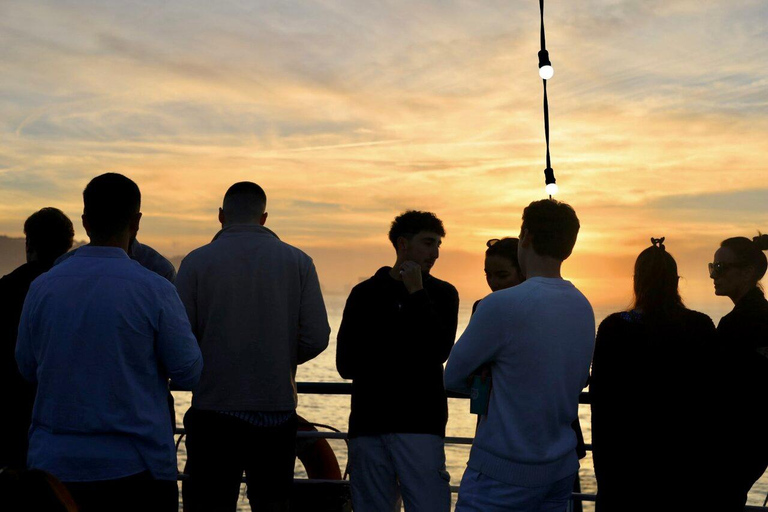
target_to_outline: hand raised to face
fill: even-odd
[[[409,293],[414,293],[419,290],[423,289],[422,276],[422,269],[420,265],[413,261],[406,261],[400,265],[399,272],[405,286]]]

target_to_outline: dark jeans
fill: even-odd
[[[181,485],[185,512],[230,512],[236,510],[242,476],[245,471],[249,499],[252,510],[287,511],[289,506],[295,460],[295,443],[297,427],[296,416],[283,425],[276,427],[258,427],[238,418],[215,412],[193,409],[186,413],[184,420],[186,432],[187,464],[184,472],[190,477]]]
[[[156,480],[147,472],[142,473],[119,479],[87,482],[63,482],[77,504],[80,512],[101,512],[105,511],[114,512],[176,512],[178,508],[178,489],[176,481],[168,480]]]

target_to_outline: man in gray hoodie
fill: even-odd
[[[297,401],[295,379],[297,365],[312,359],[327,347],[330,329],[316,271],[311,258],[301,251],[279,240],[276,234],[264,227],[267,218],[265,192],[252,182],[240,182],[231,186],[225,195],[218,217],[223,227],[210,243],[190,253],[181,263],[176,284],[207,364],[184,421],[187,437],[187,480],[182,491],[187,511],[236,510],[242,471],[246,473],[252,507],[257,510],[288,510],[295,458],[296,410]]]

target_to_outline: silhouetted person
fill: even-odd
[[[245,470],[251,506],[254,510],[288,511],[295,462],[296,412],[297,399],[295,378],[297,366],[317,356],[327,347],[330,329],[317,275],[312,259],[302,251],[283,242],[264,225],[267,219],[265,192],[252,182],[238,182],[227,190],[218,215],[222,228],[210,243],[190,253],[182,262],[176,283],[206,362],[199,388],[193,393],[192,406],[185,416],[188,480],[183,483],[184,504],[187,511],[232,511],[236,509],[242,475]]]
[[[598,328],[590,385],[592,420],[593,457],[598,489],[596,511],[601,512],[644,511],[721,510],[708,507],[717,489],[705,484],[710,475],[724,469],[710,465],[710,457],[716,448],[710,445],[717,434],[708,418],[719,409],[720,404],[711,402],[711,391],[718,373],[714,359],[715,326],[707,315],[686,308],[678,292],[678,265],[659,240],[654,239],[655,244],[640,253],[634,265],[634,301],[631,309],[608,316]]]
[[[140,191],[134,182],[122,175],[110,173],[93,178],[84,191],[83,225],[90,238],[90,246],[80,248],[75,255],[37,279],[30,288],[21,317],[16,357],[22,376],[38,385],[30,432],[28,466],[49,472],[64,482],[82,511],[127,510],[176,511],[178,504],[176,453],[166,400],[168,376],[180,387],[190,389],[197,384],[202,368],[202,358],[182,304],[172,284],[129,258],[126,252],[140,225]]]
[[[579,394],[587,381],[594,340],[594,315],[589,302],[573,284],[561,278],[561,263],[570,256],[579,230],[579,221],[573,209],[566,204],[551,200],[532,202],[524,211],[518,247],[518,260],[526,281],[516,286],[492,293],[481,301],[467,328],[452,350],[445,371],[446,389],[469,393],[469,378],[482,366],[489,365],[493,380],[493,390],[487,415],[480,422],[459,491],[456,511],[566,511],[578,469],[577,438],[571,425],[578,417]]]
[[[484,268],[487,283],[492,292],[513,287],[523,282],[525,278],[519,266],[517,250],[519,240],[515,238],[504,238],[487,240],[487,247],[485,255]],[[492,385],[490,365],[484,365],[474,374],[480,376],[483,382],[487,383],[489,390]],[[476,300],[471,310],[473,315],[482,300]],[[478,417],[478,425],[482,418]],[[472,401],[477,400],[473,396]]]
[[[512,287],[517,285],[524,281],[525,277],[520,269],[517,257],[518,239],[516,238],[488,239],[484,263],[484,271],[488,285],[492,292]],[[478,300],[473,304],[472,313],[474,313],[480,301]]]
[[[24,228],[26,239],[26,263],[0,279],[0,342],[2,349],[0,356],[0,401],[3,411],[0,427],[0,467],[26,468],[28,434],[35,394],[35,386],[23,379],[19,372],[15,359],[16,340],[23,303],[30,285],[37,277],[51,268],[55,259],[72,247],[74,233],[72,222],[64,213],[55,208],[47,207],[33,214],[25,221]]]
[[[347,301],[337,339],[337,369],[343,378],[353,380],[349,435],[350,473],[353,507],[356,512],[388,512],[396,509],[401,494],[406,511],[448,511],[450,507],[449,476],[445,468],[444,438],[447,419],[447,401],[443,384],[443,365],[455,340],[459,302],[458,293],[453,286],[430,275],[445,233],[442,222],[431,212],[407,211],[393,220],[388,238],[397,252],[394,267],[381,267],[374,276],[353,288]]]
[[[720,367],[722,375],[718,387],[722,400],[717,402],[728,407],[723,423],[726,461],[724,472],[728,502],[721,510],[742,510],[751,487],[768,466],[768,428],[768,306],[760,282],[766,272],[768,262],[763,251],[768,250],[768,234],[752,238],[737,237],[724,240],[714,256],[714,262],[709,265],[710,276],[714,281],[715,295],[729,297],[736,307],[722,318],[717,327],[718,339],[723,356]]]
[[[492,239],[487,241],[487,247],[485,255],[484,268],[486,280],[492,292],[513,287],[525,281],[518,259],[518,238],[506,237],[501,239]],[[580,422],[577,417],[572,426],[577,436],[577,452],[580,459],[586,457],[587,453]],[[492,378],[489,366],[484,366],[479,373],[482,379],[487,380],[492,386]],[[577,477],[573,487],[575,492],[580,491],[580,484]],[[480,299],[473,304],[472,315],[476,310]],[[478,424],[482,418],[478,417]]]

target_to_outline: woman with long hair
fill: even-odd
[[[727,510],[743,510],[750,488],[763,473],[768,465],[768,354],[768,305],[760,283],[768,267],[768,261],[763,251],[768,250],[768,235],[759,235],[751,240],[744,237],[735,237],[724,240],[715,254],[713,263],[709,264],[710,277],[714,280],[715,295],[729,297],[734,304],[734,309],[721,319],[716,330],[722,354],[722,373],[720,393],[728,393],[720,402],[729,409],[721,412],[723,430],[722,435],[726,441],[725,461],[728,498]]]
[[[712,361],[716,332],[712,320],[706,315],[686,308],[678,290],[678,269],[674,258],[666,250],[662,239],[652,239],[653,245],[640,253],[634,266],[634,301],[631,309],[609,315],[598,328],[590,385],[594,466],[597,480],[597,512],[648,510],[697,510],[696,505],[705,503],[707,489],[701,489],[707,451],[700,441],[707,433],[706,414],[708,384],[712,379]]]

